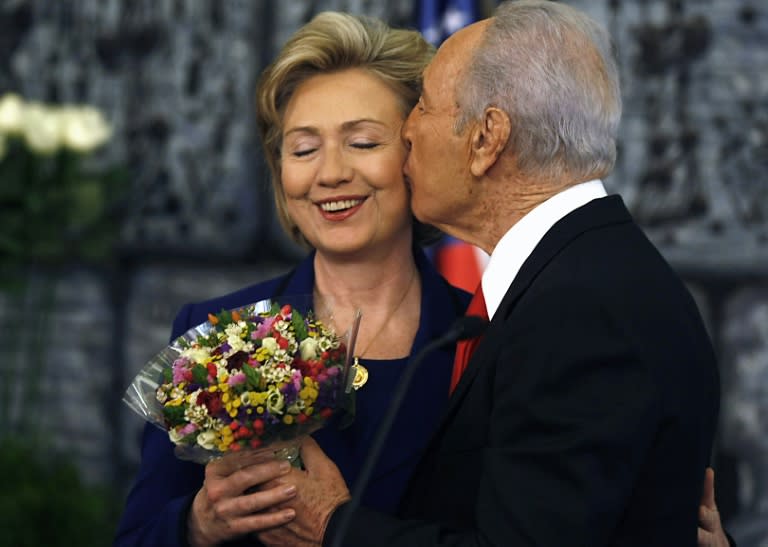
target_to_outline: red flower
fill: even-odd
[[[202,391],[197,397],[196,404],[203,405],[207,408],[209,415],[213,416],[222,410],[223,406],[221,399],[221,394],[218,392],[214,392]]]
[[[239,351],[227,358],[227,369],[231,372],[235,370],[241,370],[243,364],[249,361],[249,355],[244,351]]]
[[[206,366],[208,373],[213,379],[217,379],[217,368],[215,364],[213,363],[208,363]]]

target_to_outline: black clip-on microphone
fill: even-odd
[[[359,505],[363,494],[398,411],[407,392],[415,372],[425,357],[433,351],[461,340],[473,338],[481,335],[489,325],[488,321],[478,316],[469,315],[458,318],[453,324],[443,335],[424,346],[410,361],[404,370],[385,414],[373,440],[371,447],[358,476],[352,492],[350,501],[341,508],[342,513],[340,522],[334,536],[333,547],[341,547],[351,521],[352,515]]]

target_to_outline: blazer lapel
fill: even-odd
[[[603,198],[596,199],[573,211],[557,222],[545,235],[525,262],[507,291],[487,330],[472,356],[462,377],[450,398],[437,430],[440,431],[455,412],[481,367],[491,361],[498,345],[495,341],[502,339],[505,320],[513,310],[516,303],[535,279],[541,270],[564,248],[574,239],[586,231],[618,223],[631,222],[632,218],[619,195],[614,195]]]

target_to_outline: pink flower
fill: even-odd
[[[173,362],[172,369],[172,376],[174,384],[178,384],[185,381],[190,381],[192,378],[192,374],[188,367],[189,361],[184,357],[180,357]]]
[[[292,383],[293,383],[296,390],[297,391],[299,391],[302,387],[302,374],[299,370],[295,370],[292,374]]]
[[[254,340],[265,338],[269,335],[272,325],[276,321],[277,317],[268,317],[261,323],[257,329],[252,332],[251,337]]]
[[[188,423],[188,424],[184,426],[178,431],[181,436],[186,436],[194,432],[198,429],[197,425],[193,423]]]
[[[227,382],[229,386],[232,386],[244,383],[246,380],[246,376],[242,371],[237,373],[230,376]]]

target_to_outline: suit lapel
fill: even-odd
[[[450,399],[437,430],[441,430],[453,415],[469,389],[482,366],[491,363],[501,340],[503,340],[505,320],[513,310],[516,303],[530,286],[541,271],[563,249],[573,240],[587,231],[618,223],[631,222],[631,217],[619,196],[615,195],[594,200],[573,211],[557,222],[545,235],[525,262],[507,291],[487,330],[472,356],[464,373]]]

